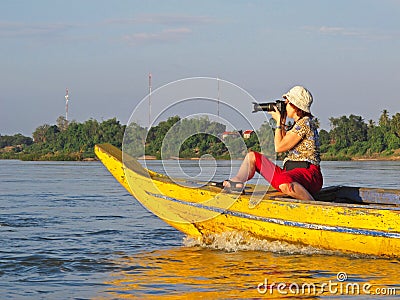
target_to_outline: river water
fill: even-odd
[[[295,246],[281,242],[249,241],[243,244],[243,237],[233,234],[218,236],[212,246],[201,245],[167,225],[142,207],[111,175],[99,162],[29,162],[0,160],[0,280],[1,299],[122,299],[130,298],[165,299],[185,299],[280,298],[293,295],[310,298],[325,297],[342,299],[354,294],[351,290],[346,291],[344,284],[349,282],[360,288],[359,295],[376,294],[369,299],[391,299],[400,294],[400,260],[340,254],[304,246]],[[325,186],[341,184],[368,187],[399,188],[400,162],[360,161],[356,162],[322,162]],[[186,174],[193,176],[203,175],[197,162],[181,162]],[[215,175],[216,179],[225,179],[232,171],[227,162],[218,162],[221,172]],[[152,161],[148,166],[156,170],[163,171],[163,167],[159,161]],[[180,170],[169,161],[168,174],[180,174]],[[265,284],[285,285],[284,289],[264,289]],[[303,284],[317,287],[316,291],[300,290]],[[331,284],[331,289],[320,294],[319,286]],[[337,276],[348,276],[345,282],[338,281]]]

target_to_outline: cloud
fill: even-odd
[[[207,16],[202,15],[198,16],[194,15],[172,14],[144,14],[126,19],[110,19],[105,21],[105,25],[160,25],[162,29],[157,32],[141,32],[132,34],[124,35],[123,40],[131,44],[145,44],[161,42],[162,43],[175,42],[184,39],[192,33],[192,27],[202,25],[214,24],[220,22],[220,20]]]
[[[351,29],[340,27],[333,27],[323,26],[318,29],[318,31],[319,33],[324,34],[335,35],[354,36],[365,36],[365,32],[364,34],[362,31]]]
[[[156,14],[143,14],[145,15],[140,15],[136,17],[128,19],[112,19],[106,20],[106,24],[156,24],[172,26],[187,26],[192,25],[205,24],[216,23],[218,20],[214,18],[206,16],[181,15]]]
[[[350,28],[341,27],[327,26],[322,26],[318,27],[304,27],[305,30],[327,36],[341,36],[366,39],[372,40],[376,40],[391,39],[396,38],[397,34],[396,33],[380,32]]]
[[[169,29],[165,29],[159,32],[153,33],[147,33],[145,32],[132,34],[123,36],[123,40],[124,40],[131,44],[145,44],[157,42],[175,42],[180,40],[192,32],[189,28],[173,28]]]
[[[0,37],[7,37],[11,38],[20,37],[38,37],[50,35],[55,35],[65,31],[71,28],[73,26],[66,24],[57,23],[41,24],[30,24],[15,22],[0,22]]]
[[[77,31],[71,32],[72,30],[77,29],[97,30],[102,27],[117,26],[121,26],[125,32],[132,28],[135,33],[131,34],[126,34],[121,38],[131,44],[139,44],[154,43],[158,42],[163,43],[179,41],[188,36],[192,33],[193,27],[209,24],[217,22],[217,19],[202,15],[198,16],[194,15],[172,14],[145,14],[126,19],[111,19],[96,23],[80,24],[54,23],[36,23],[14,22],[0,22],[0,38],[44,39],[49,39],[59,38],[73,40],[93,40],[94,36],[84,37],[82,31]],[[130,25],[141,25],[145,26],[149,25],[149,29],[138,29],[140,26],[128,26]],[[158,29],[151,25],[159,25]],[[123,33],[119,33],[120,38]]]

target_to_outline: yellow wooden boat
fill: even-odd
[[[283,194],[274,190],[270,190],[265,186],[252,186],[243,194],[231,194],[209,185],[200,183],[189,183],[165,176],[145,168],[137,161],[110,144],[95,145],[95,153],[109,171],[140,203],[167,223],[189,236],[205,240],[215,234],[230,232],[241,232],[259,239],[280,240],[296,244],[305,245],[342,252],[391,257],[400,257],[400,190],[338,186],[325,188],[316,196],[317,201],[301,201],[287,197]],[[259,202],[254,205],[250,205],[255,199]]]

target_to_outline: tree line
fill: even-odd
[[[321,146],[321,152],[325,160],[335,159],[346,160],[356,157],[382,157],[396,155],[400,156],[400,113],[396,113],[391,118],[388,111],[384,110],[380,116],[377,124],[371,120],[366,124],[362,117],[351,114],[350,116],[344,116],[337,118],[329,118],[331,129],[329,132],[322,129],[319,131]]]
[[[256,151],[261,151],[267,155],[274,155],[273,133],[267,121],[247,139],[239,139],[234,136],[222,137],[226,129],[225,125],[210,120],[206,117],[190,119],[181,119],[178,115],[160,123],[149,130],[134,123],[123,125],[115,118],[99,122],[91,118],[83,123],[69,122],[63,117],[59,117],[55,125],[44,124],[36,128],[32,135],[34,139],[18,134],[12,136],[0,135],[0,158],[9,158],[27,160],[81,160],[94,158],[94,145],[98,143],[110,143],[121,149],[125,133],[124,151],[132,156],[139,157],[144,155],[153,156],[158,159],[164,159],[172,157],[189,158],[211,155],[216,159],[242,158],[250,148]],[[353,115],[329,119],[331,127],[329,131],[323,129],[319,130],[322,158],[326,160],[346,160],[359,157],[384,157],[396,155],[400,155],[400,112],[390,116],[387,110],[383,110],[377,124],[371,119],[367,124],[362,117]]]
[[[152,156],[158,159],[165,159],[177,157],[182,158],[199,158],[205,155],[210,155],[217,159],[236,159],[244,157],[249,148],[260,151],[261,148],[271,155],[273,151],[273,134],[269,127],[265,123],[260,129],[260,133],[253,135],[248,139],[241,139],[239,133],[235,136],[231,136],[223,137],[226,130],[226,126],[220,123],[211,120],[207,117],[203,117],[190,119],[182,119],[178,116],[174,116],[165,121],[160,122],[157,126],[151,127],[149,131],[133,123],[126,128],[124,144],[124,151],[134,157],[148,156]],[[264,139],[258,139],[261,135]]]
[[[57,120],[57,125],[44,124],[36,128],[32,135],[34,139],[28,138],[31,142],[20,144],[16,141],[12,144],[7,146],[16,146],[11,151],[7,151],[3,148],[0,154],[0,158],[8,158],[26,160],[77,160],[92,159],[95,157],[94,150],[94,145],[98,143],[110,143],[121,148],[125,127],[127,126],[122,125],[114,118],[100,122],[94,119],[90,119],[82,123],[74,122],[67,122],[64,117],[60,116]],[[10,139],[10,136],[0,136],[0,143],[4,140]]]

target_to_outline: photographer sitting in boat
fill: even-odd
[[[294,198],[302,200],[314,200],[312,194],[317,192],[322,188],[323,180],[320,168],[320,160],[319,137],[310,108],[313,98],[310,92],[302,86],[295,86],[287,93],[283,95],[285,109],[278,109],[277,105],[273,105],[273,110],[269,109],[262,109],[267,111],[277,123],[274,140],[275,146],[275,151],[279,153],[289,151],[288,155],[284,161],[283,169],[276,165],[259,152],[250,151],[246,156],[236,176],[223,182],[223,186],[227,189],[236,190],[242,190],[246,181],[252,178],[256,172],[260,173],[274,188]],[[286,120],[286,116],[293,119],[295,122],[293,127],[287,131],[285,126]]]

